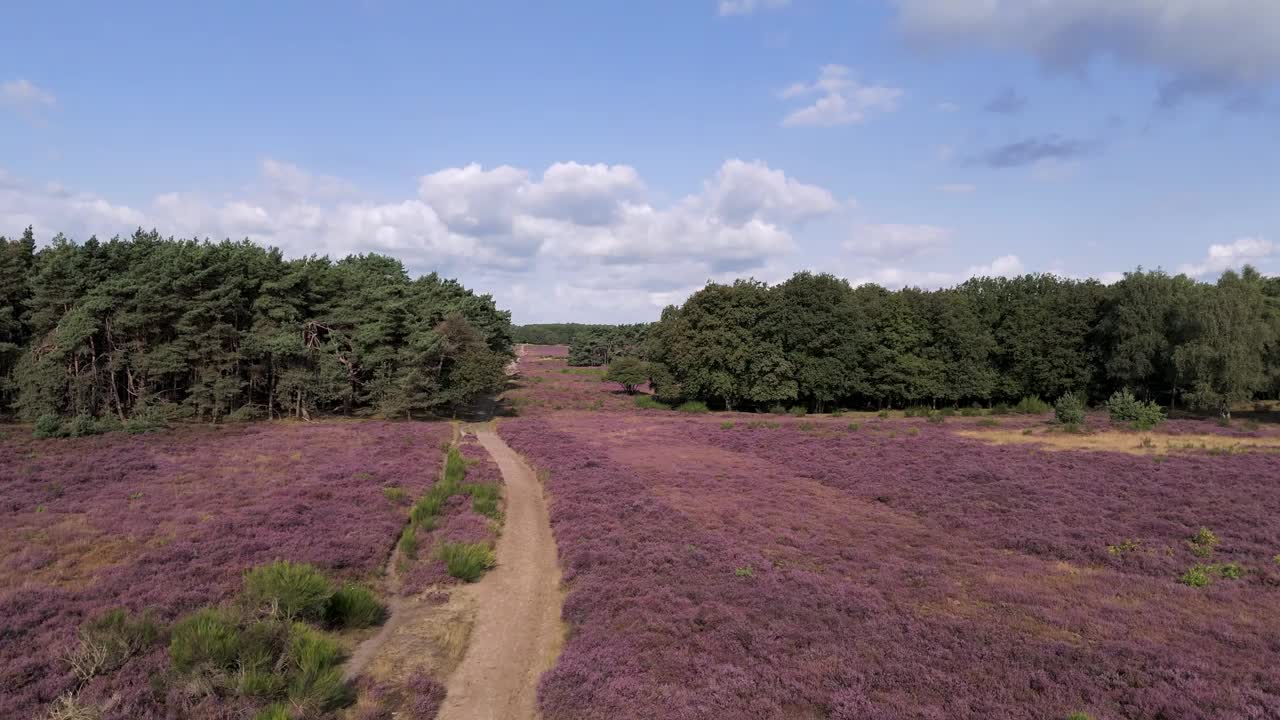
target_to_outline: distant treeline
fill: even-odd
[[[609,329],[614,326],[608,325],[569,323],[551,323],[549,324],[535,324],[519,325],[514,327],[513,338],[516,343],[523,343],[547,345],[568,345],[573,343],[576,337],[586,332],[591,332]]]
[[[651,324],[631,324],[629,325],[597,326],[591,330],[580,333],[570,346],[567,362],[572,366],[590,366],[607,365],[616,357],[641,357],[647,353],[644,343]]]
[[[379,255],[352,256],[335,262],[325,258],[284,259],[280,251],[245,242],[162,239],[157,232],[137,232],[131,238],[75,244],[60,235],[38,251],[30,227],[19,239],[0,238],[0,412],[31,420],[47,415],[115,418],[122,422],[142,415],[213,420],[228,417],[304,416],[319,411],[404,417],[449,408],[498,387],[513,346],[509,313],[497,309],[492,299],[433,274],[411,280],[399,260]]]
[[[1213,285],[1159,272],[1135,271],[1111,286],[1044,275],[974,279],[951,289],[890,291],[872,284],[855,288],[831,275],[802,272],[776,287],[749,280],[706,286],[679,307],[668,307],[639,343],[636,354],[650,361],[653,384],[661,399],[701,399],[727,408],[746,409],[799,403],[811,409],[1012,402],[1028,396],[1052,400],[1070,391],[1097,401],[1126,386],[1145,399],[1219,412],[1259,396],[1275,396],[1280,384],[1280,278],[1266,278],[1247,266],[1241,273],[1227,272]]]

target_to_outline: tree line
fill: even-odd
[[[635,354],[648,361],[652,385],[661,400],[694,399],[733,409],[756,409],[797,403],[817,412],[834,407],[889,407],[987,404],[1039,397],[1050,400],[1072,392],[1095,403],[1126,387],[1144,400],[1228,414],[1232,405],[1260,397],[1274,397],[1280,388],[1280,280],[1247,267],[1240,272],[1227,271],[1215,284],[1140,268],[1111,285],[1038,274],[1009,278],[975,278],[955,287],[933,291],[909,288],[893,292],[873,284],[856,287],[833,275],[802,272],[774,286],[752,280],[707,285],[681,305],[664,309],[660,321],[644,329]]]
[[[613,326],[608,325],[573,323],[544,323],[535,324],[518,325],[514,327],[513,336],[514,342],[544,345],[571,345],[579,334],[605,330]]]
[[[336,261],[315,257],[286,260],[280,251],[248,242],[177,240],[141,230],[127,238],[75,243],[60,234],[38,250],[31,227],[15,240],[0,236],[0,413],[31,420],[44,416],[112,418],[122,422],[142,416],[199,419],[307,416],[313,413],[374,414],[397,417],[443,411],[500,387],[513,347],[509,312],[498,310],[490,295],[480,295],[434,273],[412,280],[399,260],[374,254],[352,256]]]

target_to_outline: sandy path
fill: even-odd
[[[539,717],[536,698],[538,680],[553,664],[562,644],[560,573],[549,518],[540,483],[525,462],[489,427],[475,426],[477,437],[499,467],[505,482],[505,521],[496,548],[497,566],[478,582],[458,590],[473,595],[477,606],[476,621],[463,662],[448,679],[446,700],[438,716],[439,720],[532,720]]]

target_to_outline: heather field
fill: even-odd
[[[559,361],[522,362],[518,417],[501,420],[499,433],[543,472],[567,593],[564,616],[571,632],[557,667],[542,679],[540,702],[547,718],[828,718],[833,720],[919,718],[1280,718],[1280,463],[1275,429],[1178,419],[1147,433],[1112,428],[1102,417],[1090,417],[1082,437],[1054,430],[1048,416],[924,419],[697,414],[637,408],[613,386],[565,372]]]
[[[443,423],[321,422],[182,429],[138,437],[120,433],[77,439],[35,440],[29,430],[9,429],[0,443],[0,711],[1,718],[35,718],[50,702],[77,684],[66,660],[83,622],[115,607],[147,614],[166,624],[186,612],[226,600],[241,589],[244,570],[277,559],[314,564],[335,580],[372,581],[379,575],[405,522],[408,504],[434,482],[451,430]],[[111,674],[95,677],[79,697],[105,710],[102,720],[184,716],[157,681],[169,669],[164,644],[155,644]],[[226,717],[241,717],[246,710],[226,707]]]

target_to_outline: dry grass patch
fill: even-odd
[[[1066,451],[1071,450],[1089,450],[1127,453],[1132,455],[1147,456],[1179,452],[1184,453],[1208,452],[1214,454],[1271,449],[1280,450],[1280,437],[1250,438],[1203,434],[1165,435],[1110,431],[1091,433],[1045,433],[1023,434],[1021,430],[959,430],[954,433],[962,437],[979,440],[993,444],[1012,444],[1035,445],[1048,450]]]

